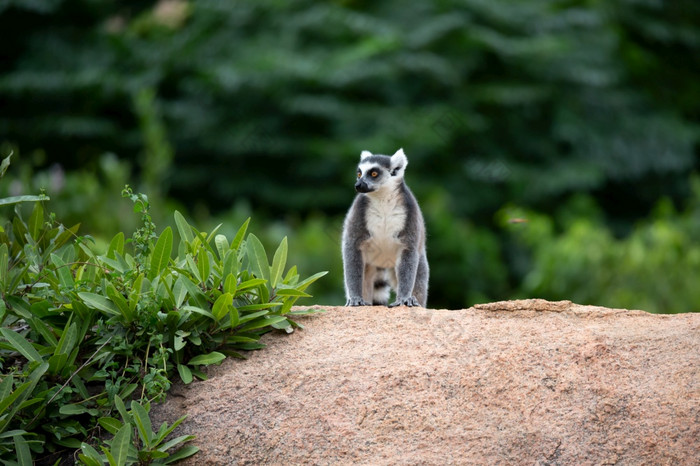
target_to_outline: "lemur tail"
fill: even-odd
[[[385,306],[388,305],[390,294],[390,289],[389,274],[387,269],[378,268],[377,271],[374,282],[373,305],[381,305]]]

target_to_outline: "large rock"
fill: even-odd
[[[176,387],[166,403],[156,408],[158,418],[171,420],[188,413],[183,431],[197,435],[195,443],[203,450],[192,458],[190,464],[354,464],[700,464],[700,314],[664,315],[534,300],[486,304],[459,311],[369,307],[359,308],[326,307],[328,312],[300,320],[307,328],[290,335],[270,334],[263,337],[269,348],[251,354],[248,360],[229,360],[210,371],[210,380]]]

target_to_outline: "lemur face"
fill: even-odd
[[[361,160],[358,166],[357,173],[357,181],[355,184],[356,191],[360,193],[369,193],[377,191],[386,186],[393,185],[402,179],[407,162],[407,160],[401,148],[392,156],[373,154],[368,151],[363,151],[361,155]]]

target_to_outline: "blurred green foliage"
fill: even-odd
[[[687,211],[678,213],[668,199],[660,200],[651,218],[639,222],[627,237],[618,240],[604,224],[598,208],[587,198],[575,199],[568,208],[589,210],[590,215],[571,215],[570,209],[552,217],[510,206],[498,213],[506,228],[512,230],[516,245],[531,253],[531,265],[523,276],[522,293],[556,300],[569,299],[576,302],[601,303],[614,307],[638,309],[664,313],[700,311],[700,289],[697,285],[697,279],[700,275],[700,244],[697,240],[700,235],[700,179],[693,178],[694,194]],[[528,225],[508,225],[508,219],[514,216],[529,218]]]
[[[165,206],[187,209],[199,222],[237,224],[252,212],[258,223],[267,217],[270,231],[261,239],[269,247],[285,233],[302,271],[331,270],[316,296],[323,302],[341,304],[340,223],[351,201],[355,164],[362,149],[388,154],[403,146],[409,158],[408,181],[422,205],[428,225],[432,307],[460,308],[478,301],[524,296],[574,299],[580,302],[667,312],[698,310],[698,301],[691,291],[697,276],[691,252],[694,247],[692,173],[698,168],[700,129],[700,2],[679,0],[672,3],[641,0],[502,1],[444,0],[434,2],[269,0],[233,2],[168,0],[129,2],[78,0],[33,0],[0,2],[4,38],[0,46],[5,66],[0,79],[0,139],[22,156],[14,184],[0,187],[1,195],[45,189],[59,217],[99,237],[133,226],[120,224],[125,206],[114,187],[129,182]],[[508,212],[530,221],[508,224]]]

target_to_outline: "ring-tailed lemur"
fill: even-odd
[[[423,217],[415,197],[404,182],[404,172],[408,162],[402,148],[392,156],[376,155],[363,150],[358,168],[355,188],[358,193],[345,219],[342,238],[342,248],[347,306],[374,305],[388,305],[390,287],[396,291],[396,301],[390,306],[426,306],[427,301],[429,272],[425,244],[426,235]]]

